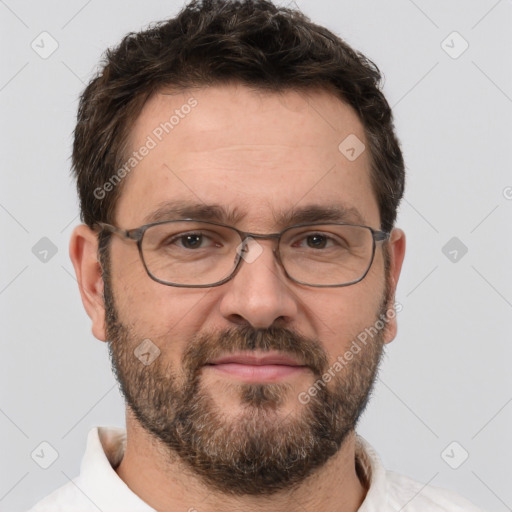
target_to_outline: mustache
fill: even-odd
[[[193,338],[181,357],[183,367],[190,378],[195,378],[205,364],[221,355],[241,351],[277,351],[295,357],[302,364],[309,367],[315,375],[321,376],[328,367],[328,361],[327,354],[318,340],[310,338],[286,328],[277,327],[261,328],[253,328],[249,326],[241,326],[214,333],[202,333]]]

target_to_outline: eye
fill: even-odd
[[[180,237],[179,238],[179,239],[184,247],[190,249],[194,249],[200,247],[202,243],[205,238],[203,235],[199,234],[188,234]]]
[[[325,248],[329,240],[325,235],[317,234],[311,234],[306,237],[308,247],[310,247],[316,249],[321,249]]]
[[[320,250],[325,249],[338,248],[336,249],[346,247],[344,240],[337,237],[331,236],[325,233],[317,232],[304,232],[306,233],[301,233],[294,237],[292,247],[297,248]]]
[[[218,240],[218,236],[216,241],[211,237],[201,232],[190,232],[188,233],[183,233],[171,236],[166,238],[161,245],[167,247],[178,246],[176,247],[193,250],[196,249],[202,249],[214,247],[219,247],[222,245]]]

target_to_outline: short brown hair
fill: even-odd
[[[77,180],[82,221],[92,228],[98,221],[112,223],[116,204],[122,189],[122,182],[101,199],[95,194],[121,167],[131,126],[152,94],[166,86],[182,89],[234,82],[269,91],[301,90],[324,88],[333,91],[356,111],[364,127],[372,161],[371,183],[379,205],[382,230],[391,230],[396,219],[397,209],[403,194],[405,175],[403,158],[394,130],[391,110],[380,89],[381,75],[376,65],[327,29],[313,23],[299,11],[277,6],[266,0],[194,0],[183,8],[176,17],[156,24],[144,31],[127,34],[117,48],[107,50],[102,68],[87,86],[80,99],[72,156],[73,170]]]

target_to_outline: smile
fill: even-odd
[[[299,374],[309,369],[308,367],[292,357],[288,355],[275,352],[269,353],[255,352],[232,354],[212,360],[204,368],[247,382],[256,383],[256,382],[265,383],[276,382],[291,376]]]

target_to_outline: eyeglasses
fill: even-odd
[[[371,227],[344,223],[310,224],[300,224],[289,227],[278,233],[258,234],[241,231],[233,227],[218,223],[185,219],[152,223],[134,229],[126,230],[102,222],[96,223],[100,228],[125,238],[136,241],[141,259],[150,278],[164,285],[195,288],[219,286],[233,278],[240,267],[242,260],[251,263],[262,249],[256,239],[275,239],[277,243],[273,251],[278,262],[289,279],[300,284],[317,287],[338,287],[352,285],[362,280],[367,274],[374,259],[376,243],[388,240],[391,233],[375,230]]]

